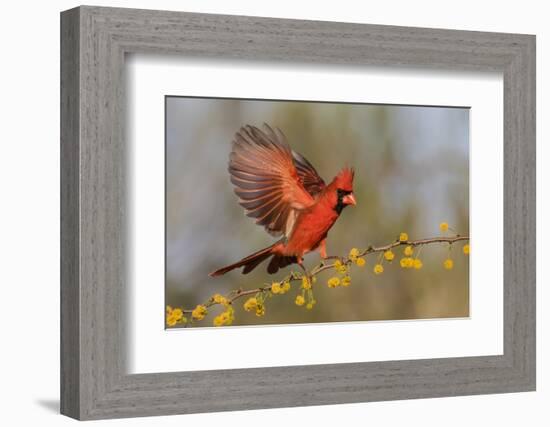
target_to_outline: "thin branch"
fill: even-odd
[[[458,235],[451,237],[435,237],[409,241],[403,241],[397,240],[386,245],[376,247],[370,246],[366,249],[360,252],[355,258],[363,258],[369,255],[377,253],[385,252],[399,246],[408,246],[417,247],[437,243],[446,243],[451,245],[457,242],[469,240],[469,236],[462,236]],[[337,261],[347,266],[353,263],[349,256],[328,256],[318,265],[308,272],[303,265],[300,265],[304,273],[292,272],[278,283],[301,281],[305,275],[310,283],[317,275],[326,270],[334,269]],[[243,297],[271,292],[272,284],[264,284],[264,286],[253,289],[247,290],[240,289],[232,291],[225,296],[229,304]],[[209,301],[202,305],[207,308],[217,304],[211,297]],[[192,313],[194,309],[183,309],[183,313],[188,314]],[[334,260],[333,263],[326,264],[326,260]]]
[[[434,243],[447,243],[451,245],[456,242],[469,240],[469,236],[456,236],[452,237],[440,237],[428,238],[411,241],[400,241],[398,240],[386,245],[377,247],[370,247],[361,252],[357,258],[361,258],[371,254],[385,252],[399,246],[411,246],[415,247],[422,246]],[[311,271],[315,275],[327,269],[333,268],[335,264],[330,264],[328,265],[322,265]],[[332,256],[325,259],[336,259],[348,265],[351,261],[348,257],[344,257]]]

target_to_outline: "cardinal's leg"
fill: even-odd
[[[320,243],[318,247],[321,258],[324,260],[327,258],[326,242],[326,238],[320,242]]]
[[[306,274],[307,274],[307,270],[305,268],[303,264],[303,257],[299,256],[298,256],[296,257],[296,261],[299,266],[304,272]]]

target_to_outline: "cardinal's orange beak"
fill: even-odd
[[[356,205],[356,200],[353,193],[351,193],[349,194],[344,196],[342,200],[344,204],[349,205]]]

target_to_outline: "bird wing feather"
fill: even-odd
[[[303,185],[306,190],[310,195],[315,196],[321,192],[326,186],[325,182],[319,175],[316,170],[311,164],[304,156],[299,153],[292,151],[293,160],[299,177]]]
[[[245,210],[247,216],[255,219],[256,224],[263,226],[272,235],[277,236],[284,235],[288,237],[295,221],[298,212],[307,208],[314,204],[315,200],[311,193],[305,187],[298,168],[305,169],[303,160],[296,166],[295,155],[288,144],[283,134],[278,129],[274,131],[265,123],[263,130],[248,125],[241,128],[235,135],[229,163],[230,178],[235,187],[234,191],[239,199],[239,203]]]

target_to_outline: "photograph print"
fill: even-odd
[[[341,322],[383,321],[469,317],[469,107],[395,105],[165,96],[165,308],[166,329]]]

